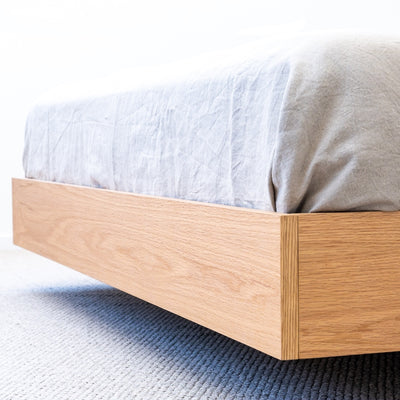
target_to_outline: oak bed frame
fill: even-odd
[[[394,351],[400,350],[400,212],[345,212],[302,214],[285,214],[134,194],[26,179],[13,179],[13,219],[15,244],[68,266],[117,288],[283,360]]]

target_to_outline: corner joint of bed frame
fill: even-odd
[[[280,217],[281,240],[280,241],[280,265],[281,287],[281,360],[299,359],[299,327],[298,276],[298,231],[299,219],[297,215],[291,214],[285,214]]]

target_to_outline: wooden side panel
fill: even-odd
[[[14,243],[20,246],[71,267],[90,276],[274,356],[281,358],[280,277],[280,214],[146,196],[15,178],[13,182]]]
[[[299,323],[300,357],[305,358],[394,351],[400,350],[400,212],[359,212],[357,213],[343,213],[299,215]]]
[[[298,339],[298,331],[299,327],[298,322],[298,217],[295,215],[281,215],[281,303],[282,333],[282,355],[281,359],[285,360],[296,359],[299,357]]]

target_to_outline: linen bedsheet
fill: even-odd
[[[394,38],[358,35],[323,35],[262,42],[233,51],[148,70],[126,71],[98,82],[56,90],[37,103],[27,119],[24,155],[25,177],[125,191],[289,213],[306,212],[373,210],[400,210],[400,40]]]

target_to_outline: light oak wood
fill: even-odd
[[[318,214],[280,214],[232,207],[139,195],[29,180],[15,179],[13,183],[14,240],[16,244],[71,267],[118,288],[281,359],[309,358],[400,350],[400,213],[367,212]]]
[[[297,318],[296,300],[297,292],[296,284],[290,281],[292,276],[297,277],[296,256],[291,251],[297,252],[297,219],[284,219],[281,226],[281,214],[246,209],[140,195],[23,179],[13,179],[14,243],[20,246],[71,267],[97,279],[251,346],[279,358],[294,358],[298,356],[296,324]]]
[[[353,213],[311,214],[299,216],[299,333],[300,357],[305,358],[396,351],[400,351],[400,212],[358,212]]]
[[[281,217],[281,296],[282,342],[282,352],[281,359],[286,360],[299,358],[298,328],[299,330],[298,321],[298,216],[294,215],[285,215]]]

